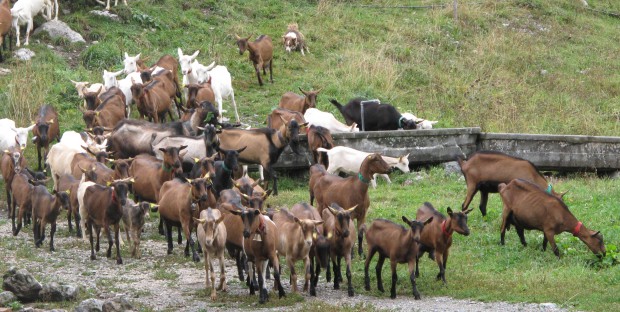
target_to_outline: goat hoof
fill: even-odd
[[[167,252],[168,255],[172,254],[172,249],[168,249]]]
[[[90,258],[92,260],[96,260],[96,256],[95,255],[91,255]]]
[[[384,292],[384,288],[381,286],[382,287],[378,287],[378,290],[383,293]],[[370,286],[369,288],[366,290],[370,290]]]
[[[315,296],[315,297],[317,296],[316,291],[317,290],[313,287],[311,287],[309,292],[311,296]]]
[[[348,295],[349,297],[353,297],[354,296],[354,292],[353,289],[349,289],[348,291]]]
[[[193,255],[193,260],[194,262],[198,262],[200,261],[200,257],[196,254]]]
[[[340,288],[338,284],[334,284],[334,290],[339,290]]]
[[[54,247],[50,247],[50,252],[55,252],[55,248]]]
[[[124,263],[123,262],[121,258],[117,259],[116,263],[119,265]]]
[[[392,299],[395,299],[396,298],[396,294],[394,293],[390,295],[391,300]]]

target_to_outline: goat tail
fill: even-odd
[[[318,147],[317,150],[317,151],[321,152],[325,152],[325,153],[329,152],[329,150],[322,147]]]
[[[343,105],[340,103],[335,99],[331,99],[329,100],[341,113],[342,111]]]

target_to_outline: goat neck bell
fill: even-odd
[[[260,215],[258,216],[260,221],[259,226],[258,225],[256,232],[255,230],[253,241],[258,241],[258,242],[262,241],[261,234],[265,233],[266,228],[264,220],[262,215]]]

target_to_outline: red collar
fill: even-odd
[[[307,127],[306,128],[306,134],[308,134],[310,129],[309,130],[309,126]]]
[[[451,238],[452,234],[453,231],[451,230],[450,232],[446,231],[446,220],[444,220],[441,225],[441,228],[443,233],[446,237],[447,238]]]
[[[259,215],[260,224],[259,225],[256,231],[257,234],[261,234],[264,233],[266,228],[264,220],[262,215]]]
[[[573,236],[578,236],[579,233],[582,226],[582,222],[578,222],[576,226],[575,227],[572,232]]]
[[[116,202],[117,200],[117,199],[114,189],[112,189],[112,202]]]

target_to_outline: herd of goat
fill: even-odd
[[[351,261],[355,244],[359,255],[363,256],[363,242],[366,235],[365,288],[370,289],[369,265],[372,258],[378,254],[376,269],[377,288],[383,292],[381,272],[386,257],[391,263],[391,298],[396,296],[396,264],[407,262],[415,300],[420,298],[415,279],[419,275],[418,261],[425,251],[436,261],[439,268],[437,279],[446,282],[445,270],[453,233],[469,236],[467,216],[472,198],[477,192],[481,193],[480,211],[485,215],[488,193],[500,193],[503,203],[501,239],[503,245],[506,230],[513,226],[525,246],[524,230],[536,229],[544,232],[543,249],[549,243],[555,255],[560,256],[553,236],[568,231],[584,242],[593,253],[601,255],[605,253],[602,235],[589,229],[569,212],[561,197],[529,161],[494,152],[476,152],[468,160],[458,159],[467,185],[467,195],[460,212],[448,208],[446,217],[427,202],[422,205],[413,219],[402,216],[405,226],[380,218],[366,225],[366,216],[371,203],[368,191],[378,175],[385,177],[395,168],[409,173],[409,155],[389,157],[334,145],[331,133],[359,131],[358,124],[366,131],[431,128],[432,122],[401,113],[392,105],[357,98],[344,105],[331,99],[344,118],[345,124],[315,107],[320,90],[284,93],[277,108],[267,118],[268,128],[241,129],[230,74],[226,67],[213,63],[205,67],[196,60],[199,51],[187,56],[179,47],[178,58],[166,54],[151,66],[146,66],[139,56],[125,55],[123,71],[103,73],[103,83],[73,82],[80,97],[84,99],[82,111],[86,132],[67,131],[60,135],[59,115],[51,105],[40,106],[33,126],[19,129],[11,119],[0,119],[0,167],[6,188],[8,212],[14,235],[18,235],[24,222],[31,222],[36,246],[41,246],[46,236],[46,225],[50,223],[49,246],[53,252],[57,218],[62,210],[67,210],[69,232],[73,232],[74,220],[76,236],[89,239],[91,250],[90,259],[96,260],[102,228],[108,240],[107,258],[116,248],[116,263],[122,264],[119,242],[122,221],[132,257],[140,258],[140,238],[148,211],[159,211],[159,232],[167,237],[167,254],[172,253],[174,227],[178,232],[178,244],[185,237],[185,255],[198,262],[200,249],[205,257],[206,287],[211,289],[211,298],[216,299],[216,290],[226,290],[224,250],[235,260],[240,281],[246,281],[251,294],[259,291],[259,303],[269,299],[266,282],[268,267],[272,268],[276,288],[281,298],[285,293],[280,280],[280,257],[284,258],[289,269],[292,292],[298,291],[295,263],[303,260],[304,290],[315,296],[321,268],[325,269],[327,282],[332,280],[336,290],[343,281],[341,261],[345,260],[348,296],[354,295],[351,277]],[[276,210],[262,206],[269,195],[278,195],[277,175],[273,167],[287,146],[299,154],[300,136],[305,134],[314,158],[309,177],[310,202]],[[271,72],[273,49],[270,37],[263,35],[253,42],[237,36],[240,54],[248,49],[260,86],[267,69]],[[282,38],[286,51],[309,51],[296,25],[291,25]],[[30,130],[37,149],[38,172],[27,167],[24,152]],[[235,111],[236,124],[230,124],[222,115],[222,102],[229,98]],[[261,180],[254,181],[240,166],[249,164],[260,165]],[[213,261],[219,259],[220,279],[217,288]],[[130,119],[130,108],[135,104],[140,119]],[[49,174],[53,180],[52,194],[45,187]],[[197,248],[191,233],[196,233]]]

